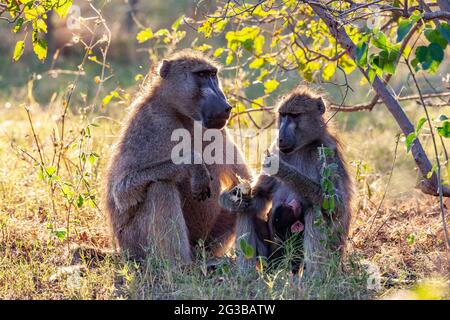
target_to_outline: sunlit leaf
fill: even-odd
[[[406,138],[405,142],[406,144],[407,152],[409,152],[411,148],[412,144],[415,140],[417,136],[415,132],[411,132]]]
[[[185,16],[183,15],[181,16],[172,24],[171,29],[175,31],[177,31],[181,23],[182,23]]]
[[[151,28],[146,28],[138,33],[136,37],[139,43],[143,43],[153,38],[154,36],[154,35]]]
[[[257,58],[253,60],[251,64],[250,62],[249,68],[254,69],[258,69],[262,67],[264,65],[265,61],[266,60],[259,58]]]
[[[218,57],[224,52],[224,48],[220,47],[218,48],[214,51],[213,56],[217,58]]]
[[[13,55],[13,61],[15,62],[19,60],[22,55],[24,51],[25,46],[25,42],[23,41],[18,41],[15,46],[14,52]]]
[[[364,68],[366,67],[367,63],[368,46],[367,41],[367,40],[362,39],[364,40],[357,44],[356,51],[356,58],[358,65],[359,65]]]
[[[72,0],[57,0],[55,5],[54,8],[55,12],[62,18],[66,16],[69,11],[69,10],[72,5]]]
[[[322,78],[326,81],[330,80],[331,78],[334,74],[336,69],[336,64],[333,62],[329,62],[322,70]]]
[[[265,94],[268,94],[272,92],[278,88],[279,84],[279,83],[276,79],[272,79],[264,82],[264,90]]]
[[[239,242],[240,248],[242,252],[243,252],[246,259],[251,259],[253,256],[254,252],[254,248],[243,238],[241,238]]]
[[[410,30],[413,24],[413,21],[409,19],[405,20],[404,19],[400,19],[400,21],[398,25],[397,35],[397,39],[396,42],[399,42],[403,40]]]
[[[450,121],[444,121],[441,127],[438,127],[437,130],[440,136],[447,138],[450,138]]]
[[[426,118],[422,117],[423,118],[420,118],[416,127],[416,134],[418,135],[421,130],[423,126],[426,121]]]
[[[37,57],[41,62],[44,62],[47,56],[47,44],[45,40],[41,38],[34,40],[33,43],[33,50]]]

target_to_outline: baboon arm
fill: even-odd
[[[265,175],[261,175],[258,179],[257,183],[255,185],[252,189],[252,199],[250,209],[251,211],[261,218],[264,213],[265,215],[265,209],[272,200],[273,196],[278,184],[277,180],[272,177]]]
[[[265,214],[264,210],[272,199],[277,181],[272,177],[265,175],[261,175],[252,190],[252,195],[250,198],[244,197],[237,201],[234,194],[237,187],[235,187],[222,193],[219,198],[219,203],[221,207],[233,213],[246,215],[263,217],[261,216]]]
[[[313,204],[322,203],[322,193],[320,185],[315,181],[298,171],[297,169],[286,162],[280,158],[279,165],[279,169],[273,176],[277,178],[290,188],[294,192],[298,193],[302,197]]]
[[[120,211],[124,211],[140,203],[144,200],[147,188],[150,183],[160,181],[169,181],[176,182],[188,176],[197,168],[204,167],[204,164],[175,164],[170,160],[165,160],[130,171],[120,179],[113,186],[113,197],[117,207]]]

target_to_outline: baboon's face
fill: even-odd
[[[193,76],[197,85],[200,90],[199,103],[201,119],[204,127],[209,128],[220,129],[224,127],[230,115],[230,112],[232,108],[226,99],[219,85],[219,82],[217,76],[217,70],[213,69],[204,69],[199,71],[193,72]]]
[[[226,99],[220,87],[217,75],[217,68],[209,63],[201,61],[186,61],[182,60],[170,61],[164,60],[160,72],[160,76],[164,79],[171,89],[170,93],[178,106],[178,110],[186,116],[196,121],[201,121],[204,128],[209,128],[220,129],[224,127],[229,117],[232,108]]]
[[[308,105],[300,105],[288,108],[289,112],[281,111],[279,113],[279,134],[278,143],[279,149],[282,153],[287,154],[292,153],[320,138],[325,129],[325,125],[322,116],[325,110],[322,99],[318,101],[315,101]]]

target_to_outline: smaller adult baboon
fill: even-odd
[[[252,189],[250,197],[244,197],[238,200],[232,196],[239,192],[239,186],[222,193],[220,199],[221,206],[245,218],[245,227],[236,226],[242,231],[238,236],[246,236],[257,249],[254,255],[279,256],[280,253],[276,238],[286,239],[292,231],[302,233],[305,268],[305,276],[313,276],[321,273],[321,267],[325,265],[333,252],[343,253],[351,219],[350,201],[351,195],[351,183],[341,153],[337,138],[328,130],[323,115],[326,109],[324,99],[317,93],[304,87],[298,87],[282,100],[278,107],[279,129],[278,140],[264,162],[262,173]],[[266,224],[260,222],[265,220]]]

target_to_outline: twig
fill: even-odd
[[[388,180],[386,184],[384,192],[376,211],[367,221],[368,222],[372,219],[373,219],[368,230],[369,235],[372,228],[384,200],[386,196],[388,188],[390,184],[397,157],[397,153],[400,136],[398,133],[395,146],[394,155],[392,162],[391,168]]]
[[[330,104],[329,109],[333,111],[352,112],[361,111],[372,110],[373,106],[372,102],[368,103],[359,104],[351,105],[344,105]],[[443,92],[439,93],[424,94],[423,97],[425,99],[437,98],[450,97],[450,92]],[[401,101],[416,100],[420,99],[420,95],[409,95],[411,96],[398,97],[396,101]],[[377,100],[374,105],[383,104],[383,100]],[[446,104],[434,105],[440,107],[449,106],[450,102]]]
[[[430,117],[422,95],[420,87],[415,76],[415,74],[410,65],[408,60],[405,59],[406,64],[411,74],[416,87],[418,91],[423,108],[425,113],[432,139],[435,156],[437,168],[437,180],[439,197],[441,216],[445,238],[446,244],[447,254],[450,249],[450,240],[446,222],[445,209],[443,203],[443,191],[441,177],[441,168],[438,150],[434,132]]]

